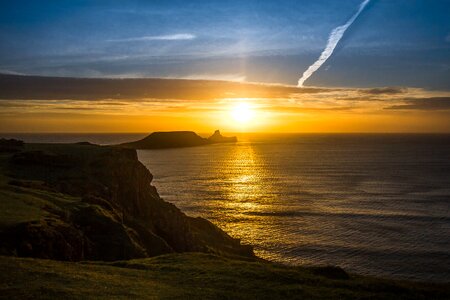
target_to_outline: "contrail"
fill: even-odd
[[[303,87],[305,81],[311,77],[329,58],[333,53],[337,45],[342,38],[346,31],[354,22],[358,17],[370,1],[371,0],[364,0],[360,5],[358,10],[345,24],[335,28],[331,33],[328,39],[328,43],[327,43],[326,47],[317,61],[313,64],[304,72],[302,77],[298,80],[298,87]]]

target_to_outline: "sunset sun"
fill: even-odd
[[[231,111],[231,114],[233,118],[233,120],[241,124],[249,124],[254,118],[254,112],[252,108],[249,104],[245,103],[238,103],[236,104],[235,104]]]

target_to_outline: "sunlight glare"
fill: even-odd
[[[233,119],[238,122],[242,124],[246,124],[250,122],[253,118],[254,116],[254,112],[250,106],[246,103],[237,103],[233,108],[231,112]]]

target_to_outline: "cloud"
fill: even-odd
[[[9,70],[5,69],[0,69],[0,74],[13,75],[26,75],[26,74],[19,72]]]
[[[313,64],[304,72],[302,76],[298,81],[298,86],[303,88],[304,83],[330,58],[339,42],[342,38],[347,30],[354,22],[359,16],[364,9],[371,0],[364,0],[360,5],[357,12],[343,25],[336,27],[331,33],[328,39],[326,47],[321,54],[318,60]]]
[[[246,80],[246,76],[242,74],[190,74],[192,75],[180,76],[170,76],[166,78],[173,79],[180,79],[199,80],[215,80],[224,81],[241,82],[245,82]]]
[[[139,78],[133,79],[106,79],[50,77],[7,75],[0,75],[0,115],[33,113],[37,111],[50,113],[71,111],[83,114],[92,111],[100,113],[138,115],[143,113],[152,114],[171,111],[179,113],[183,111],[217,111],[236,101],[251,101],[256,109],[277,114],[298,114],[322,112],[362,113],[415,110],[429,111],[450,110],[450,94],[445,91],[430,91],[414,88],[386,87],[365,89],[319,88],[300,88],[292,86],[256,83],[207,80]]]
[[[408,89],[397,87],[384,87],[382,88],[362,89],[360,91],[361,94],[374,95],[389,95],[402,94],[408,91],[406,90]]]
[[[187,33],[181,33],[177,34],[166,35],[152,36],[147,36],[135,37],[119,39],[114,39],[106,40],[109,42],[130,42],[151,41],[174,41],[187,40],[191,40],[196,39],[197,36],[193,34]]]
[[[333,106],[325,107],[303,106],[269,106],[268,110],[277,112],[282,113],[286,113],[293,114],[310,112],[331,111],[350,111],[350,110],[354,109],[354,107],[348,106]]]
[[[433,97],[429,98],[413,98],[405,99],[406,104],[395,105],[387,107],[384,109],[393,110],[450,110],[450,97]]]
[[[132,99],[140,100],[153,98],[160,99],[201,100],[208,100],[222,98],[279,98],[294,97],[298,95],[319,93],[331,90],[320,88],[299,88],[291,86],[209,80],[165,79],[146,78],[126,79],[110,79],[50,77],[7,75],[0,75],[0,99],[11,100],[65,100],[83,100]]]

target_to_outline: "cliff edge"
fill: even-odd
[[[167,253],[182,252],[201,252],[232,256],[254,257],[252,247],[244,245],[205,219],[186,216],[176,206],[161,199],[155,187],[151,185],[152,175],[138,159],[135,150],[106,146],[93,145],[88,143],[70,144],[26,144],[4,141],[5,147],[0,146],[0,254],[74,261],[83,260],[98,260],[109,261],[148,257]]]

